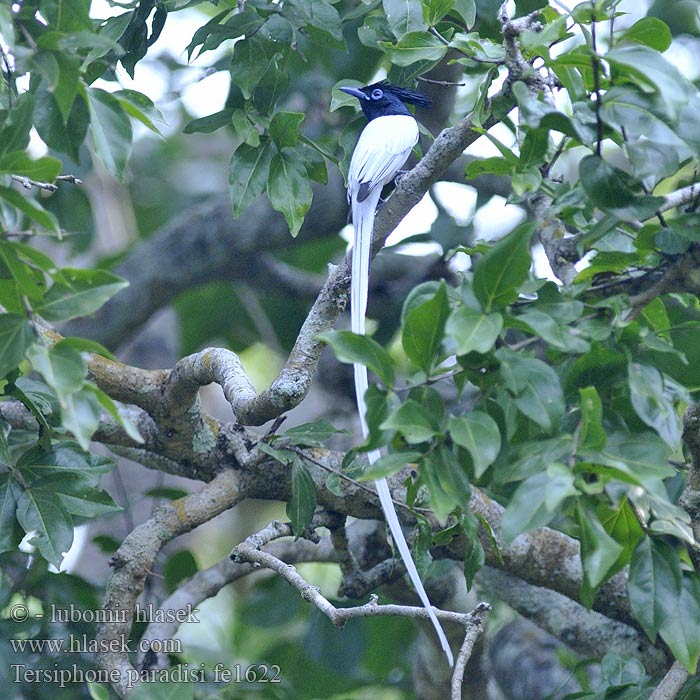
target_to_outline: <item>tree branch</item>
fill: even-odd
[[[120,679],[112,685],[123,698],[128,695],[138,674],[132,665],[124,648],[129,637],[132,624],[132,612],[156,557],[165,543],[207,521],[244,499],[248,489],[248,478],[244,473],[226,470],[205,486],[198,492],[160,506],[149,520],[139,526],[128,535],[111,560],[114,571],[107,584],[102,608],[105,612],[105,621],[97,626],[96,641],[99,651],[95,658],[97,666]]]
[[[674,700],[689,678],[689,674],[681,665],[677,660],[672,665],[662,680],[651,695],[649,700]]]
[[[204,600],[214,597],[227,585],[259,569],[251,563],[236,563],[228,557],[207,569],[198,572],[183,584],[170,596],[160,604],[159,609],[168,612],[172,612],[195,609]],[[276,557],[294,564],[305,562],[337,562],[337,555],[328,535],[317,543],[304,539],[292,541],[267,543],[267,551]],[[145,652],[141,649],[137,660],[139,668],[162,668],[167,661],[167,655],[158,643],[174,637],[180,625],[176,615],[162,615],[163,622],[151,622],[142,636],[139,647],[143,649],[149,646],[149,651]]]
[[[476,579],[482,588],[507,603],[512,608],[561,640],[585,657],[599,658],[608,651],[640,659],[650,675],[659,675],[668,664],[665,654],[659,649],[650,644],[645,634],[625,624],[616,621],[594,611],[589,611],[569,598],[548,589],[534,586],[506,572],[488,566],[481,569]]]

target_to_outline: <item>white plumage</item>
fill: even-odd
[[[351,206],[355,232],[353,248],[351,283],[351,328],[354,333],[365,334],[365,317],[368,297],[369,269],[375,213],[383,186],[391,181],[404,164],[418,140],[419,132],[415,119],[408,115],[388,115],[371,119],[363,130],[353,153],[348,175],[348,199]],[[453,666],[453,656],[443,630],[433,610],[416,568],[399,522],[386,479],[382,478],[375,482],[380,501],[393,538],[415,588],[432,621],[449,664]],[[363,364],[354,363],[354,374],[356,398],[363,434],[367,438],[365,394],[368,388],[368,370]],[[367,453],[371,465],[381,456],[377,449]]]

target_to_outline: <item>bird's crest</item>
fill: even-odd
[[[424,108],[429,108],[432,104],[431,99],[425,94],[403,87],[393,85],[386,79],[361,88],[370,97],[375,90],[380,90],[385,93],[393,95],[406,104],[412,104]]]

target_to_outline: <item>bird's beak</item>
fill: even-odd
[[[361,100],[366,100],[370,98],[361,90],[357,88],[351,87],[340,87],[339,89],[344,92],[353,96]]]

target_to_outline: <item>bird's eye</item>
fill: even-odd
[[[371,94],[371,98],[374,100],[378,100],[382,98],[383,96],[383,90],[377,88],[373,90]]]

